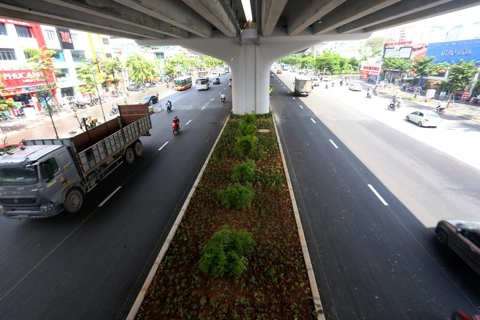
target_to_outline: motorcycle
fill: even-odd
[[[367,92],[366,98],[371,99],[371,95],[370,92]]]
[[[454,312],[451,317],[451,320],[480,320],[480,315],[476,315],[470,316],[463,312],[463,311],[458,310]]]
[[[110,113],[111,116],[117,114],[118,114],[119,111],[117,106],[114,104],[113,104],[111,108]]]
[[[178,123],[174,122],[172,122],[172,125],[173,135],[176,135],[180,133],[180,127]]]
[[[167,112],[168,113],[172,111],[172,104],[167,102],[166,104],[166,108]]]
[[[391,101],[388,107],[388,110],[394,111],[396,110],[396,106],[394,101]]]
[[[221,96],[221,100],[223,104],[224,103],[226,98],[224,97],[226,96]]]
[[[446,107],[444,103],[442,103],[436,107],[436,112],[439,114],[444,114],[446,110]]]
[[[75,108],[80,109],[86,109],[89,105],[88,103],[81,101],[76,102],[74,104]]]
[[[326,84],[325,87],[325,89],[328,89],[328,84]]]

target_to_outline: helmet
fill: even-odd
[[[173,118],[176,120],[178,120],[178,117],[176,116]]]

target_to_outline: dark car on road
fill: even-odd
[[[220,84],[220,79],[219,78],[215,78],[215,81],[214,79],[213,84]]]
[[[154,95],[150,96],[146,96],[142,98],[139,102],[139,104],[143,104],[147,103],[150,104],[154,104],[158,103],[158,97]]]
[[[441,220],[436,227],[435,232],[439,243],[450,248],[475,271],[480,276],[480,222],[457,220],[451,220]]]

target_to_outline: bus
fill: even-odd
[[[178,91],[181,91],[189,89],[192,85],[192,80],[191,76],[182,76],[184,77],[179,77],[174,79],[174,89]]]
[[[203,90],[207,90],[209,89],[209,85],[210,83],[209,78],[198,78],[195,83],[196,85],[197,91]]]

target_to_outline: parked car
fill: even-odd
[[[463,260],[478,274],[480,275],[480,222],[459,220],[455,220],[443,220],[439,221],[435,229],[436,236],[439,243],[450,248]]]
[[[214,79],[213,84],[220,84],[221,83],[219,78],[215,78],[215,81]]]
[[[147,103],[150,104],[154,104],[158,103],[158,97],[157,97],[153,95],[151,96],[146,96],[142,98],[139,102],[139,104],[143,104]]]
[[[417,124],[418,126],[423,127],[436,127],[440,124],[441,120],[441,119],[436,113],[427,111],[420,111],[418,110],[413,112],[406,116],[406,120]]]
[[[358,83],[352,83],[351,85],[350,83],[349,90],[354,91],[362,91],[362,86]]]

